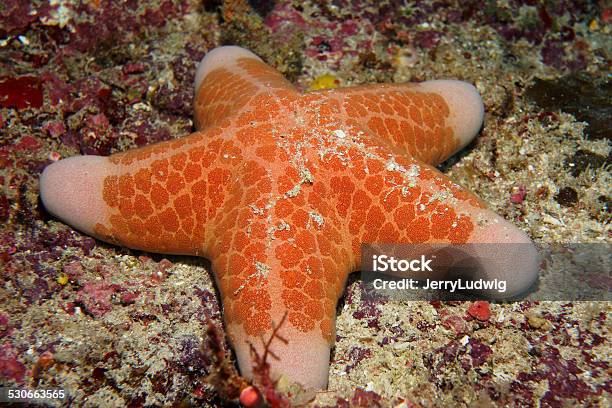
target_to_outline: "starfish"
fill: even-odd
[[[334,342],[336,306],[349,274],[358,269],[362,243],[521,243],[533,248],[527,235],[484,206],[480,200],[433,168],[469,143],[481,128],[484,112],[481,97],[471,84],[450,80],[430,81],[417,84],[377,84],[300,93],[282,75],[248,50],[232,46],[211,50],[199,64],[195,82],[195,120],[197,131],[189,136],[111,155],[70,157],[47,166],[40,179],[40,195],[49,213],[83,232],[107,242],[144,251],[209,257],[222,300],[225,324],[243,376],[253,376],[249,344],[258,345],[286,315],[287,320],[280,333],[289,343],[272,345],[278,360],[271,361],[272,376],[284,375],[308,388],[326,388],[331,348]],[[519,293],[534,283],[537,273],[534,251],[530,249],[520,258],[484,265],[488,278],[509,278],[507,296]]]

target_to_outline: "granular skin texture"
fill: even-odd
[[[107,223],[95,225],[95,232],[100,238],[123,246],[155,252],[205,256],[211,260],[223,298],[226,321],[242,326],[249,336],[262,336],[280,316],[273,316],[272,309],[288,310],[288,322],[303,332],[319,331],[324,338],[332,342],[336,302],[342,293],[348,273],[357,269],[362,242],[466,242],[474,228],[474,221],[457,209],[462,206],[480,207],[478,200],[427,164],[437,164],[457,149],[458,141],[444,121],[450,115],[446,101],[436,93],[415,92],[410,85],[371,85],[301,94],[273,68],[254,58],[239,58],[233,66],[214,69],[203,80],[196,97],[196,122],[202,130],[187,137],[110,156],[115,169],[104,181],[103,197],[109,209]],[[271,294],[280,295],[273,303]]]

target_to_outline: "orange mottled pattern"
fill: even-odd
[[[400,151],[406,152],[421,161],[436,165],[448,158],[450,154],[456,150],[459,144],[458,140],[453,137],[452,129],[445,125],[445,119],[449,114],[448,106],[440,95],[433,93],[424,93],[412,92],[409,85],[366,85],[357,87],[336,90],[346,114],[350,117],[362,128],[366,129],[389,142],[393,146]]]
[[[450,113],[444,98],[432,93],[418,93],[410,85],[368,86],[299,94],[277,71],[257,60],[244,58],[208,73],[196,95],[196,122],[201,130],[187,137],[110,156],[116,171],[104,180],[103,196],[109,208],[108,222],[96,225],[96,235],[110,242],[147,251],[204,256],[211,259],[224,304],[224,314],[228,324],[241,326],[249,336],[261,336],[287,311],[289,324],[304,332],[318,331],[326,340],[333,340],[335,308],[348,274],[358,267],[361,243],[382,242],[467,242],[476,226],[464,209],[482,206],[477,199],[429,165],[446,159],[458,145],[445,120]]]

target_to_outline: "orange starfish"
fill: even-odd
[[[327,381],[337,302],[342,293],[348,274],[358,268],[362,242],[423,243],[507,242],[530,243],[529,237],[489,210],[479,200],[432,167],[464,147],[477,133],[483,121],[483,102],[473,86],[459,81],[432,81],[419,84],[389,84],[361,86],[300,94],[283,76],[246,49],[223,46],[208,53],[199,66],[196,78],[195,118],[198,131],[187,137],[105,157],[91,156],[71,157],[48,166],[41,177],[40,187],[43,203],[52,214],[82,231],[104,241],[146,251],[209,257],[222,298],[226,327],[244,376],[252,376],[248,344],[268,334],[287,312],[287,323],[280,332],[289,344],[273,344],[278,361],[271,361],[274,376],[283,374],[307,387],[324,388]],[[535,259],[530,251],[524,259],[512,260],[512,277],[507,294],[516,294],[530,285],[536,276]],[[498,266],[487,269],[490,278],[508,276],[507,270]]]

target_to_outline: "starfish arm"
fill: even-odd
[[[391,84],[367,85],[314,92],[308,95],[324,94],[329,104],[339,107],[343,124],[369,130],[375,136],[385,141],[398,152],[410,155],[426,163],[435,165],[444,161],[470,142],[480,129],[483,119],[483,105],[479,94],[473,86],[465,82],[449,80],[440,80],[409,84]]]
[[[361,245],[365,243],[393,243],[488,244],[494,245],[474,245],[476,255],[483,260],[503,256],[503,258],[482,266],[483,273],[490,278],[509,279],[507,292],[503,296],[509,297],[525,291],[532,284],[537,275],[537,259],[534,247],[526,234],[490,210],[475,196],[432,167],[413,158],[394,154],[383,147],[376,151],[348,150],[343,165],[332,156],[321,160],[324,176],[319,178],[329,181],[325,187],[329,204],[335,207],[335,221],[343,225],[342,236],[351,237],[349,245],[352,249],[350,266],[352,270],[358,269],[361,255]],[[486,293],[493,296],[497,293]],[[505,252],[513,249],[513,253]]]
[[[50,212],[67,223],[101,240],[135,249],[164,253],[196,255],[206,254],[207,249],[206,240],[209,221],[217,216],[221,205],[228,193],[231,170],[241,160],[241,155],[233,141],[224,140],[220,128],[212,128],[186,137],[120,153],[108,157],[90,156],[78,156],[66,159],[48,166],[41,177],[41,196],[46,207]]]
[[[276,70],[262,61],[259,57],[247,50],[233,46],[227,46],[218,48],[208,53],[200,63],[196,74],[195,87],[195,121],[197,129],[202,129],[208,126],[221,125],[228,121],[231,117],[244,110],[260,108],[270,96],[297,95],[295,88]]]
[[[263,333],[265,338],[286,312],[288,318],[280,333],[291,341],[287,344],[276,342],[271,350],[281,358],[271,362],[272,373],[293,373],[292,377],[303,384],[320,388],[325,385],[330,348],[334,340],[334,325],[337,302],[343,291],[348,274],[358,269],[362,243],[443,243],[512,242],[530,245],[526,235],[489,210],[474,196],[455,184],[434,168],[412,158],[395,154],[387,148],[369,144],[371,139],[348,135],[339,139],[330,129],[328,131],[308,133],[298,144],[269,157],[278,184],[257,198],[261,202],[243,203],[250,210],[228,213],[228,224],[215,233],[221,243],[213,264],[222,296],[227,326],[243,375],[252,375],[248,342],[257,344],[257,337]],[[489,278],[509,279],[507,294],[515,294],[534,280],[534,257],[527,251],[528,258],[484,265]],[[300,160],[301,143],[311,147]],[[260,172],[253,182],[267,179],[266,172]],[[257,242],[248,242],[247,235],[258,238]]]

